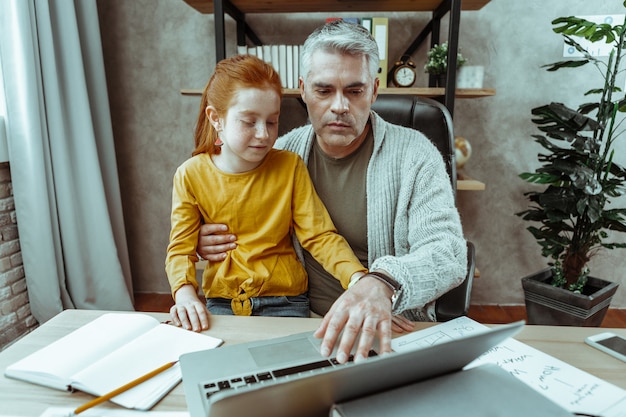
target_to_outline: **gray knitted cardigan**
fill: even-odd
[[[410,319],[420,321],[435,321],[435,300],[447,291],[461,283],[466,273],[466,245],[450,181],[443,159],[435,146],[421,132],[386,122],[373,111],[371,117],[374,135],[374,147],[367,173],[368,264],[371,270],[381,269],[390,273],[404,287],[394,309],[394,314],[401,313]],[[280,138],[274,146],[296,152],[307,162],[315,135],[311,124],[295,129]]]

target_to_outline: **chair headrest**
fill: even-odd
[[[449,111],[444,105],[432,99],[405,94],[389,94],[378,96],[371,108],[388,122],[419,130],[433,142],[443,156],[449,174],[453,183],[454,190],[456,190],[456,169],[453,124]]]

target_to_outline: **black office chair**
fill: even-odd
[[[436,146],[443,156],[452,184],[453,189],[456,195],[456,167],[453,126],[450,114],[446,107],[434,100],[410,95],[379,95],[372,108],[377,113],[386,120],[392,123],[418,130],[425,134]],[[437,321],[446,321],[467,314],[469,310],[472,285],[475,271],[475,246],[468,240],[467,245],[467,274],[465,280],[457,287],[451,290],[439,298],[436,303]]]

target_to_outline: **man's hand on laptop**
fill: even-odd
[[[354,358],[356,362],[367,358],[376,338],[379,339],[379,354],[391,352],[392,326],[394,331],[408,331],[413,330],[413,324],[406,320],[394,320],[392,325],[391,303],[392,290],[386,285],[377,279],[366,276],[339,297],[325,316],[320,326],[315,333],[316,337],[322,338],[321,351],[323,355],[329,356],[338,342],[336,359],[341,363],[347,362],[353,347],[358,342]]]

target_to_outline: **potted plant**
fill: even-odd
[[[619,113],[626,110],[625,96],[616,84],[617,75],[624,70],[622,63],[626,25],[597,24],[577,17],[562,17],[552,21],[553,31],[563,36],[566,43],[582,54],[582,58],[545,65],[548,71],[576,71],[590,63],[600,70],[602,82],[597,87],[585,93],[585,97],[595,97],[594,101],[581,104],[576,110],[559,103],[552,103],[532,109],[533,121],[543,134],[533,135],[535,142],[543,147],[537,158],[541,166],[534,171],[519,174],[526,182],[542,185],[540,190],[529,191],[524,194],[530,202],[529,207],[516,215],[534,224],[527,228],[541,247],[542,256],[550,259],[549,268],[521,279],[525,293],[528,322],[534,324],[600,326],[618,284],[590,276],[589,261],[600,249],[625,248],[626,244],[613,241],[614,232],[626,232],[626,208],[614,206],[625,191],[626,171],[614,161],[615,143],[622,133]],[[597,42],[613,43],[614,47],[607,60],[592,56],[573,37],[581,37],[592,43]]]
[[[438,86],[443,86],[445,82],[445,75],[447,70],[448,52],[448,43],[446,41],[440,45],[434,45],[427,53],[427,61],[424,67],[424,71],[429,74],[435,76],[438,84]],[[457,70],[468,61],[459,52],[457,55]]]

